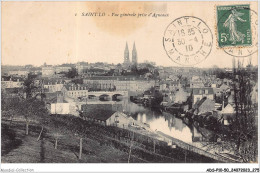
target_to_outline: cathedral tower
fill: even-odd
[[[130,64],[129,55],[129,51],[127,42],[126,41],[126,45],[124,53],[124,63],[125,65],[129,65]]]
[[[135,41],[133,45],[132,56],[132,64],[136,66],[137,66],[137,53],[135,45]]]

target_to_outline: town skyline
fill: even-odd
[[[136,44],[136,41],[131,42],[125,41],[125,43],[122,47],[124,49],[120,50],[121,55],[122,53],[121,57],[117,57],[115,61],[109,61],[109,59],[108,58],[102,59],[102,57],[98,58],[90,58],[77,57],[73,58],[73,57],[67,59],[67,61],[65,60],[61,62],[53,62],[52,60],[56,58],[52,58],[44,59],[47,61],[37,61],[37,63],[28,63],[25,58],[22,62],[22,63],[18,61],[6,63],[6,59],[2,57],[1,60],[2,65],[7,66],[21,66],[30,65],[37,66],[35,67],[41,66],[45,63],[49,65],[54,65],[71,64],[75,64],[79,62],[94,63],[102,62],[104,63],[117,65],[118,64],[123,64],[124,62],[124,51],[126,42],[129,46],[129,54],[131,58],[132,56],[132,52],[133,44]],[[152,59],[156,61],[153,61],[149,59],[145,59],[141,57],[137,46],[138,58],[138,63],[143,63],[152,62],[156,64],[156,66],[171,67],[181,67],[188,68],[186,67],[193,68],[212,68],[213,66],[217,66],[221,68],[232,68],[233,66],[232,61],[233,57],[230,56],[226,64],[220,64],[216,63],[206,64],[206,66],[201,66],[200,64],[192,66],[183,66],[178,64],[174,62],[169,58],[164,59],[169,63],[164,64],[160,63],[154,59]],[[251,56],[247,57],[236,57],[236,60],[243,62],[245,66],[251,61],[252,66],[258,66],[258,63],[254,61],[258,59],[252,58],[254,55]],[[205,59],[201,64],[204,64]]]
[[[66,62],[62,63],[52,64],[46,62],[42,62],[44,63],[38,65],[30,64],[15,65],[13,64],[3,64],[2,62],[2,66],[16,66],[21,67],[30,66],[37,67],[41,67],[45,65],[50,66],[54,66],[71,65],[75,65],[78,63],[84,63],[91,64],[102,63],[110,65],[115,65],[115,66],[119,64],[123,65],[124,63],[125,62],[117,63],[111,63],[103,61],[97,61],[89,62],[82,60],[84,61],[79,61],[71,63]],[[154,62],[145,60],[142,62],[138,62],[138,64],[151,64],[155,66],[156,67],[174,68],[190,68],[207,69],[214,68],[219,67],[217,68],[223,69],[227,68],[228,69],[233,68],[233,64],[229,67],[218,66],[215,64],[211,65],[213,66],[205,67],[187,66],[178,66],[178,64],[168,65],[159,65]],[[249,63],[250,62],[244,61],[239,61],[242,62],[242,67],[246,67]],[[251,64],[252,66],[257,67],[258,67],[258,64],[254,65],[255,64]],[[237,60],[235,65],[237,66]]]

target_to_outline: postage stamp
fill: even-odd
[[[174,20],[174,21],[169,24],[164,33],[163,41],[163,45],[167,55],[173,61],[178,64],[186,66],[192,66],[197,64],[203,61],[210,53],[212,48],[213,38],[212,32],[205,22],[200,19],[196,17],[190,16],[184,16]]]
[[[258,51],[258,15],[256,11],[250,9],[250,13],[251,29],[252,37],[251,42],[252,40],[252,45],[250,46],[238,47],[240,48],[234,47],[228,47],[224,49],[223,49],[225,53],[229,54],[230,56],[237,57],[247,57],[252,55]]]
[[[248,4],[244,5],[235,5],[217,6],[217,23],[218,45],[220,48],[225,47],[238,47],[251,46],[252,44],[251,22],[250,17],[250,6],[251,5]]]

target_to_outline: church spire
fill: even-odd
[[[124,63],[126,64],[130,62],[129,57],[129,53],[128,44],[126,41],[126,44],[124,54]]]
[[[137,52],[136,51],[135,43],[134,41],[133,47],[133,51]]]
[[[128,52],[129,54],[128,43],[126,41],[125,52]]]
[[[137,52],[135,44],[135,41],[133,45],[132,56],[132,61],[133,65],[135,65],[136,67],[137,63]]]

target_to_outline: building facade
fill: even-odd
[[[55,73],[57,74],[63,72],[70,72],[68,71],[72,69],[73,68],[66,66],[59,66],[55,67]]]
[[[214,100],[214,95],[213,88],[192,88],[192,104],[194,108],[194,104],[199,101],[203,98],[207,98],[211,100]]]
[[[28,76],[29,72],[30,71],[22,70],[18,70],[14,71],[9,71],[8,74],[10,76],[24,76],[24,77]]]
[[[58,79],[56,80],[44,80],[43,83],[43,87],[46,91],[47,92],[53,93],[59,91],[61,91],[66,82],[63,80]]]
[[[89,85],[90,89],[91,87],[95,87],[101,90],[108,90],[125,91],[129,91],[137,93],[142,93],[145,91],[150,89],[150,88],[155,86],[155,80],[149,80],[132,77],[120,76],[98,76],[94,77],[90,77],[83,79],[83,83]]]
[[[45,66],[47,67],[42,67],[42,76],[45,77],[49,77],[55,75],[55,68],[52,66]]]
[[[78,84],[67,84],[63,86],[62,90],[61,90],[64,96],[71,98],[86,97],[88,97],[88,86],[83,84],[82,85]]]
[[[1,83],[1,87],[2,89],[9,88],[21,88],[25,85],[23,85],[24,83],[23,79],[18,77],[14,78],[15,77],[2,77]]]

